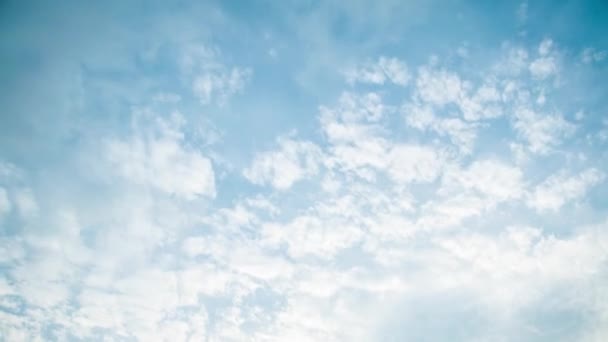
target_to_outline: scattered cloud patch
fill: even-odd
[[[197,76],[194,80],[192,86],[193,91],[203,104],[208,104],[215,100],[219,104],[225,104],[230,97],[242,91],[249,80],[252,74],[250,69],[233,68],[229,70],[210,71]]]
[[[322,152],[314,143],[306,141],[299,141],[288,138],[278,138],[278,150],[260,153],[255,156],[251,166],[244,171],[244,176],[253,183],[261,185],[268,184],[279,190],[285,190],[289,188],[297,181],[314,176],[319,172],[319,168],[322,160]]]
[[[553,53],[553,41],[550,39],[545,39],[540,43],[538,50],[539,57],[531,62],[529,66],[530,73],[537,79],[545,79],[558,73],[558,66],[556,57]]]
[[[139,185],[148,186],[167,193],[190,200],[200,196],[215,197],[215,188],[214,171],[210,160],[185,143],[185,138],[181,130],[184,120],[180,113],[174,112],[169,119],[156,118],[157,122],[152,128],[150,132],[136,132],[132,137],[125,139],[113,139],[106,142],[106,158],[119,174],[129,181]]]
[[[594,48],[586,48],[582,51],[581,56],[581,58],[582,62],[586,64],[597,63],[602,61],[608,56],[608,52],[604,51],[599,51]]]
[[[551,176],[535,187],[533,191],[527,199],[527,204],[538,211],[557,211],[568,202],[582,198],[590,188],[602,182],[605,178],[605,174],[597,169],[588,169],[583,171],[578,175],[569,175],[563,172]]]
[[[382,85],[389,82],[400,86],[406,86],[410,79],[410,74],[407,65],[402,61],[396,58],[389,58],[384,56],[379,58],[377,62],[364,64],[364,65],[352,68],[344,72],[347,82],[352,85],[356,83],[367,83],[371,84]]]
[[[561,144],[563,139],[572,135],[575,130],[575,126],[571,123],[565,120],[561,115],[555,114],[545,114],[536,112],[526,108],[516,109],[514,121],[514,128],[523,139],[528,143],[528,147],[531,152],[541,154],[546,154]]]

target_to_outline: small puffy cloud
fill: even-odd
[[[513,46],[505,46],[506,51],[506,55],[502,59],[498,61],[494,67],[495,70],[502,74],[505,74],[511,76],[519,76],[522,72],[528,68],[528,64],[529,56],[527,50],[520,47],[511,47]]]
[[[581,59],[583,63],[588,64],[600,62],[604,60],[608,55],[608,51],[599,51],[594,48],[586,48],[582,51],[581,55]]]
[[[340,97],[337,105],[333,108],[322,106],[320,109],[319,121],[329,143],[334,145],[345,144],[350,144],[364,141],[376,136],[380,126],[376,123],[383,119],[388,109],[383,103],[379,94],[373,92],[361,95],[345,92]]]
[[[599,183],[605,179],[605,173],[593,168],[585,170],[578,175],[574,176],[570,176],[563,172],[551,176],[535,187],[534,191],[530,193],[526,201],[527,205],[539,211],[543,211],[548,210],[557,211],[565,204],[570,201],[579,199],[585,195],[589,188]]]
[[[223,70],[205,72],[195,77],[192,84],[192,88],[194,93],[200,100],[202,104],[208,104],[214,101],[221,105],[225,103],[233,95],[241,92],[244,87],[251,77],[252,73],[250,69],[244,69],[235,67],[230,70]]]
[[[459,104],[464,119],[468,121],[476,121],[482,119],[490,119],[498,117],[502,115],[502,111],[500,104],[501,96],[496,86],[492,84],[484,84],[479,87],[475,93],[470,96],[464,97],[460,99]]]
[[[419,70],[417,79],[416,80],[416,90],[419,97],[422,101],[441,106],[451,103],[458,103],[466,91],[467,86],[460,78],[457,74],[444,70],[435,70],[424,67]]]
[[[152,134],[136,134],[128,139],[115,139],[107,141],[105,151],[107,160],[118,173],[127,180],[135,184],[149,186],[166,193],[187,199],[194,199],[200,196],[215,197],[215,185],[213,168],[210,160],[185,144],[183,133],[180,130],[184,122],[182,116],[178,113],[174,113],[168,121],[157,117],[157,125],[152,128]]]
[[[383,136],[383,126],[385,119],[385,114],[391,112],[392,108],[384,105],[380,96],[376,93],[369,93],[360,95],[346,92],[340,96],[338,103],[335,107],[321,107],[319,118],[322,130],[329,145],[327,149],[325,163],[328,168],[354,174],[369,181],[374,180],[376,171],[385,169],[388,164],[387,152],[391,145]]]
[[[550,53],[553,46],[553,41],[550,39],[547,38],[542,41],[541,42],[538,49],[538,52],[540,56],[545,56],[549,54]]]
[[[535,60],[530,64],[529,69],[533,76],[539,79],[544,79],[554,74],[558,71],[557,66],[555,59],[552,57],[543,57]]]
[[[441,170],[442,158],[433,148],[421,145],[399,144],[390,141],[382,136],[382,118],[386,110],[379,96],[375,92],[359,96],[346,93],[341,96],[338,108],[321,108],[320,120],[330,144],[326,162],[329,167],[342,171],[352,172],[360,177],[372,182],[376,177],[377,172],[386,173],[394,182],[402,184],[413,182],[426,182],[434,180]]]
[[[226,65],[222,60],[222,54],[218,49],[208,46],[196,44],[181,47],[181,57],[178,62],[183,77],[190,85],[193,93],[200,101],[204,106],[213,103],[220,105],[224,105],[232,96],[241,92],[250,80],[253,72],[250,68]]]
[[[476,130],[477,124],[468,122],[456,117],[442,117],[435,115],[435,111],[432,107],[418,104],[407,104],[402,108],[402,112],[408,125],[412,127],[423,131],[430,130],[435,132],[440,136],[447,136],[451,143],[458,147],[461,152],[465,154],[471,153],[477,135]]]
[[[279,190],[285,190],[289,188],[296,182],[303,179],[314,176],[318,173],[322,155],[321,149],[311,142],[294,140],[289,138],[279,138],[278,143],[279,147],[278,150],[259,153],[255,156],[251,166],[246,169],[243,173],[246,178],[253,183],[261,185],[268,184]]]
[[[463,170],[455,170],[447,174],[444,180],[444,188],[440,191],[452,191],[453,187],[456,186],[461,189],[470,189],[484,195],[489,199],[497,201],[503,201],[511,199],[516,199],[522,196],[524,187],[522,179],[523,175],[522,171],[518,168],[496,160],[480,160],[473,163],[467,168]]]
[[[575,130],[575,126],[564,119],[561,115],[555,114],[545,114],[539,113],[527,108],[520,108],[515,111],[513,126],[520,136],[528,142],[528,147],[531,152],[541,154],[546,154],[556,147],[560,145],[563,139],[573,134]]]
[[[400,86],[405,86],[408,84],[410,77],[409,71],[406,64],[402,61],[396,58],[380,57],[376,63],[368,63],[364,65],[352,68],[344,72],[346,79],[349,84],[362,83],[368,83],[381,85],[390,82]]]
[[[531,62],[529,66],[529,69],[532,76],[538,79],[545,79],[550,76],[557,74],[558,70],[557,60],[554,54],[552,53],[553,41],[549,39],[544,39],[540,44],[538,49],[539,57]]]
[[[416,82],[416,90],[411,104],[405,107],[412,113],[410,123],[413,127],[422,128],[416,121],[417,114],[425,114],[427,126],[434,128],[439,132],[452,132],[452,138],[458,138],[458,143],[467,144],[465,150],[470,148],[474,137],[469,134],[474,125],[469,125],[457,117],[444,115],[440,119],[430,120],[428,113],[420,113],[421,109],[427,112],[432,109],[443,111],[449,110],[451,105],[455,106],[460,112],[464,120],[473,122],[477,121],[497,118],[503,114],[501,93],[492,79],[488,79],[476,89],[471,82],[464,80],[456,73],[441,69],[437,70],[431,67],[421,67]],[[435,120],[435,124],[430,123]]]
[[[405,63],[395,58],[389,58],[381,57],[378,63],[386,75],[389,80],[395,84],[402,86],[406,86],[409,81],[410,76],[407,67]]]

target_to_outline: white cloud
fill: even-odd
[[[515,119],[513,125],[518,134],[528,142],[528,147],[531,152],[541,154],[546,154],[561,144],[563,138],[570,136],[575,131],[575,126],[567,121],[561,116],[557,114],[544,114],[538,113],[526,108],[520,108],[515,110]]]
[[[218,48],[197,44],[182,46],[179,52],[181,56],[178,63],[181,70],[182,78],[189,82],[193,93],[200,101],[204,105],[215,103],[221,106],[225,104],[232,96],[241,92],[252,77],[253,72],[250,68],[225,65],[222,61],[222,55]]]
[[[420,228],[429,231],[438,231],[443,229],[456,227],[461,224],[463,220],[480,215],[488,209],[491,209],[494,203],[486,201],[484,198],[475,194],[467,193],[469,194],[457,194],[441,199],[429,201],[421,207],[421,214],[415,224]]]
[[[345,124],[368,123],[378,122],[383,119],[389,108],[383,104],[381,96],[378,93],[372,92],[361,95],[347,92],[343,92],[339,99],[337,108],[331,109],[324,107],[321,108],[321,121],[322,125],[334,121],[341,122]],[[330,139],[334,138],[333,137],[330,130],[325,129]]]
[[[193,199],[200,196],[215,197],[215,190],[214,173],[210,160],[186,145],[183,134],[180,130],[183,123],[183,117],[178,113],[173,113],[169,120],[157,118],[156,126],[152,128],[152,132],[136,134],[128,139],[114,139],[106,142],[106,157],[121,176],[135,184],[150,186],[164,192],[188,199]]]
[[[539,211],[551,210],[555,212],[568,202],[582,198],[589,188],[599,183],[605,179],[605,174],[597,169],[588,169],[575,176],[570,176],[562,172],[551,176],[535,187],[534,191],[527,197],[527,204],[531,207]]]
[[[501,202],[518,200],[525,194],[525,188],[522,171],[515,166],[511,166],[500,161],[488,159],[476,161],[464,169],[452,164],[446,165],[441,181],[441,185],[437,191],[437,197],[429,201],[421,206],[421,214],[417,221],[417,225],[424,229],[433,231],[458,226],[467,218],[478,217],[482,214],[488,215]]]
[[[324,260],[328,260],[335,256],[339,251],[351,246],[362,238],[362,233],[358,228],[347,222],[343,222],[340,218],[324,217],[322,219],[315,216],[301,216],[293,219],[292,221],[285,225],[271,223],[264,225],[262,234],[263,238],[263,242],[266,246],[277,248],[282,244],[286,244],[289,255],[296,259],[308,257],[317,257]]]
[[[234,170],[217,165],[215,171],[205,153],[194,147],[185,118],[178,114],[162,117],[151,112],[135,113],[131,135],[107,140],[101,147],[102,160],[94,165],[101,170],[86,179],[104,190],[95,192],[94,200],[83,200],[58,186],[32,187],[51,180],[6,180],[0,163],[0,214],[5,185],[9,206],[24,207],[12,193],[27,188],[38,212],[16,237],[0,236],[0,263],[7,266],[7,277],[0,277],[0,307],[26,311],[21,315],[0,310],[0,338],[32,340],[50,332],[60,340],[75,339],[312,341],[403,340],[446,340],[446,335],[464,331],[470,341],[523,340],[518,333],[543,334],[550,330],[534,317],[544,317],[543,307],[571,310],[585,330],[589,316],[603,324],[608,311],[597,293],[604,291],[607,235],[605,222],[597,227],[568,227],[568,236],[553,236],[550,229],[526,226],[526,204],[558,222],[567,201],[582,200],[589,189],[604,180],[604,171],[589,168],[577,176],[566,170],[528,189],[531,176],[551,166],[538,157],[559,159],[563,155],[540,156],[558,147],[571,148],[564,140],[575,128],[559,115],[534,112],[534,101],[546,92],[543,108],[558,107],[548,89],[537,90],[537,79],[519,79],[516,71],[479,70],[480,82],[465,80],[462,73],[439,68],[436,64],[422,68],[409,95],[393,86],[362,94],[344,92],[332,107],[321,106],[318,117],[322,142],[313,142],[288,134],[276,139],[276,148],[255,154],[243,174],[250,182],[287,190],[303,179],[311,183],[292,191],[260,191],[247,187],[212,201],[181,201],[215,195],[215,173],[228,174]],[[194,50],[181,64],[188,85],[201,75],[199,94],[203,102],[218,103],[233,90],[232,69],[219,62],[215,50]],[[377,63],[364,66],[354,82],[407,85],[407,70],[400,60],[380,58]],[[512,124],[521,141],[493,119],[513,110]],[[178,107],[184,104],[168,94],[152,98],[152,103]],[[514,51],[513,69],[528,67],[527,51]],[[538,49],[539,58],[554,57],[553,43],[545,40]],[[407,128],[388,101],[400,101]],[[510,147],[520,163],[514,164],[502,155]],[[389,320],[397,321],[398,328],[384,328]],[[74,178],[74,188],[87,187]],[[479,133],[479,151],[472,148]],[[458,316],[458,330],[449,324]]]
[[[581,55],[581,59],[583,63],[588,64],[600,62],[604,60],[608,55],[608,52],[604,51],[598,51],[594,48],[586,48],[582,51]]]
[[[528,69],[528,62],[529,54],[525,49],[516,47],[511,47],[507,45],[506,47],[507,51],[506,56],[495,65],[494,69],[499,72],[511,76],[517,76],[521,74],[524,70]]]
[[[552,57],[543,57],[535,60],[531,63],[529,69],[533,76],[539,79],[544,79],[548,77],[557,73],[557,65],[555,59]]]
[[[475,121],[483,119],[490,119],[498,117],[502,115],[502,109],[499,103],[501,97],[497,88],[492,84],[482,84],[472,96],[460,98],[459,106],[465,120],[471,121]]]
[[[376,93],[369,93],[361,95],[357,95],[350,93],[342,93],[336,108],[321,107],[319,119],[322,128],[329,145],[324,163],[330,169],[355,175],[369,181],[374,181],[377,171],[385,171],[390,163],[389,151],[392,145],[383,137],[383,125],[386,113],[390,113],[393,109],[384,105],[380,96]]]
[[[285,190],[289,188],[297,181],[314,176],[319,172],[319,166],[322,156],[322,152],[315,144],[305,141],[297,141],[290,138],[278,138],[279,149],[276,151],[258,153],[253,160],[252,165],[243,172],[244,176],[253,183],[262,185],[269,184],[280,190]]]
[[[541,42],[538,49],[538,52],[540,56],[544,56],[548,55],[551,51],[553,46],[553,41],[550,39],[547,38],[542,41]]]
[[[545,79],[550,76],[557,74],[558,68],[556,57],[552,52],[553,45],[553,41],[549,39],[544,39],[540,44],[538,50],[540,57],[531,62],[529,66],[529,69],[533,77],[540,79]]]
[[[402,61],[396,58],[380,57],[376,63],[368,63],[362,66],[352,68],[344,72],[346,79],[349,84],[360,83],[368,83],[381,85],[386,82],[390,82],[400,86],[405,86],[408,84],[410,77],[407,65]]]
[[[434,70],[424,67],[419,70],[417,79],[416,80],[416,88],[418,96],[422,101],[441,106],[451,103],[459,103],[460,99],[464,97],[467,90],[468,86],[465,82],[463,82],[457,74],[443,70]]]
[[[388,146],[386,141],[382,136],[382,124],[385,114],[388,110],[377,93],[369,93],[362,95],[357,95],[350,93],[343,93],[340,97],[336,108],[320,107],[319,122],[329,145],[324,162],[329,169],[336,168],[342,171],[352,172],[365,179],[371,180],[375,177],[373,169],[381,169],[387,166],[386,153]]]
[[[380,57],[378,64],[384,72],[389,80],[397,85],[406,86],[410,78],[409,74],[408,69],[405,63],[395,58],[390,58]]]
[[[497,237],[477,234],[465,234],[452,238],[437,239],[438,245],[447,250],[451,255],[460,266],[453,265],[445,279],[453,283],[445,286],[458,286],[453,282],[470,287],[487,303],[493,306],[497,311],[505,313],[505,310],[515,310],[537,299],[543,292],[533,291],[532,288],[545,289],[562,284],[568,284],[585,287],[584,281],[598,271],[605,259],[602,246],[606,243],[606,235],[595,229],[580,233],[569,239],[562,239],[549,235],[543,235],[539,229],[527,227],[509,227]],[[470,273],[471,277],[456,276],[456,273]],[[579,300],[586,300],[580,296]]]
[[[447,136],[453,144],[457,146],[462,153],[467,154],[471,153],[477,134],[477,121],[495,119],[503,114],[502,98],[495,80],[488,76],[480,86],[475,87],[472,82],[464,80],[456,73],[442,69],[437,69],[433,64],[419,69],[418,76],[416,80],[416,89],[411,100],[402,107],[408,125],[421,130],[429,129],[442,136]]]
[[[388,173],[390,177],[398,183],[421,182],[430,182],[436,179],[441,172],[444,161],[442,157],[433,149],[425,146],[407,145],[395,145],[389,152],[389,157]]]
[[[378,172],[386,173],[394,182],[401,184],[413,182],[428,182],[434,180],[440,172],[443,158],[432,148],[428,146],[403,144],[394,143],[383,137],[382,118],[386,110],[378,94],[370,93],[358,97],[352,94],[346,93],[341,96],[338,107],[333,109],[322,107],[320,121],[330,143],[329,153],[325,163],[328,167],[344,172],[352,172],[358,176],[369,181],[375,181]]]
[[[214,101],[221,105],[225,103],[230,97],[241,92],[246,84],[250,79],[252,73],[250,69],[244,69],[235,67],[230,70],[210,71],[205,72],[195,77],[192,84],[192,88],[194,93],[200,100],[204,104],[208,104]]]

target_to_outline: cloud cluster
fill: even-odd
[[[51,167],[39,170],[17,160],[0,160],[0,340],[277,341],[457,340],[462,341],[599,341],[607,335],[608,229],[605,205],[596,203],[605,191],[606,170],[580,133],[586,124],[558,99],[560,79],[572,66],[553,39],[545,39],[530,47],[506,45],[496,49],[496,59],[471,69],[437,57],[419,65],[394,56],[365,59],[348,70],[336,64],[334,73],[345,78],[334,98],[315,105],[313,132],[288,130],[272,137],[266,148],[235,158],[230,152],[249,141],[230,136],[233,147],[218,139],[204,147],[196,142],[201,115],[216,120],[220,130],[223,120],[199,110],[222,110],[254,81],[252,68],[230,62],[226,52],[200,44],[184,44],[172,55],[178,82],[134,105],[120,120],[120,129],[98,133],[100,137],[61,161],[76,174],[71,178]],[[594,51],[583,52],[583,60],[598,62],[603,58]],[[528,20],[528,5],[524,3],[517,9],[520,22]],[[584,214],[586,220],[571,219]]]

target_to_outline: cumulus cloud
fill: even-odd
[[[579,199],[584,196],[588,189],[604,180],[606,174],[596,169],[592,168],[583,171],[579,174],[574,176],[562,172],[551,176],[535,187],[534,191],[527,197],[527,204],[538,211],[543,211],[547,210],[556,211],[568,202]]]
[[[539,57],[531,62],[529,66],[530,73],[536,78],[541,79],[545,79],[553,75],[557,74],[558,68],[556,57],[552,52],[553,45],[553,41],[550,39],[544,39],[540,44],[538,50]]]
[[[465,154],[471,153],[477,136],[476,128],[476,124],[467,122],[457,117],[440,117],[435,114],[435,110],[428,106],[424,106],[412,104],[408,104],[402,108],[407,125],[423,131],[429,130],[435,132],[440,136],[444,136],[448,137],[449,141]]]
[[[476,161],[466,167],[461,167],[452,163],[446,165],[440,186],[437,190],[437,197],[421,205],[421,213],[417,220],[417,225],[426,230],[433,231],[457,227],[464,221],[493,211],[501,203],[520,199],[525,194],[525,185],[522,171],[518,168],[497,160],[488,159]]]
[[[299,180],[314,176],[318,173],[322,156],[322,152],[315,144],[305,141],[298,141],[288,138],[278,138],[278,150],[260,153],[254,159],[251,166],[244,171],[244,176],[253,183],[262,185],[269,184],[280,190],[286,190]]]
[[[193,93],[199,100],[202,104],[207,105],[213,103],[220,105],[224,105],[233,96],[243,91],[246,85],[250,80],[252,76],[252,72],[251,68],[236,66],[229,66],[222,62],[222,53],[215,47],[198,44],[188,44],[180,49],[180,58],[178,62],[183,78],[189,82]]]
[[[134,183],[152,187],[164,192],[188,199],[193,199],[200,196],[215,197],[215,185],[213,168],[210,160],[192,148],[187,146],[183,135],[180,129],[183,124],[183,118],[180,113],[174,112],[169,119],[157,119],[157,125],[151,128],[152,132],[137,133],[128,139],[113,139],[106,142],[106,158],[124,178]]]
[[[567,121],[560,114],[548,114],[538,113],[527,108],[521,108],[516,110],[515,114],[514,127],[517,132],[527,141],[529,150],[534,153],[545,154],[549,152],[561,144],[563,139],[568,137],[575,132],[575,126]]]

